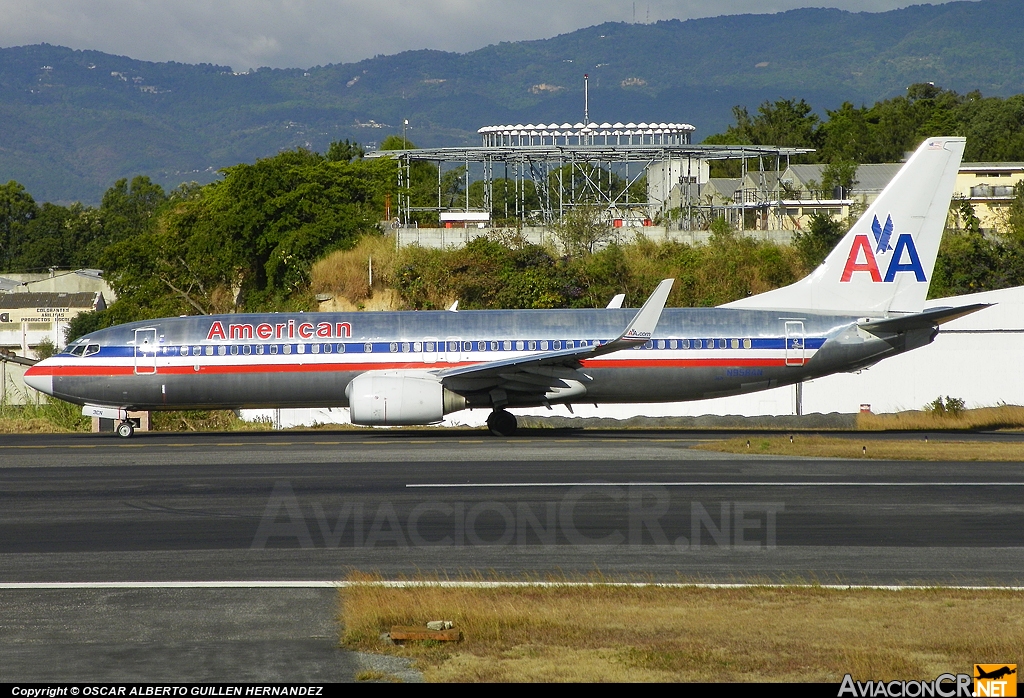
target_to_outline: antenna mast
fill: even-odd
[[[587,73],[584,76],[584,125],[589,124],[589,77]]]

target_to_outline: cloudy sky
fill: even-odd
[[[502,41],[544,38],[608,21],[634,21],[641,22],[754,12],[765,13],[811,6],[832,6],[854,11],[884,11],[916,3],[895,0],[641,0],[462,0],[103,0],[0,0],[0,46],[5,47],[45,42],[80,49],[93,49],[146,60],[225,64],[239,71],[254,67],[310,67],[423,48],[463,52]]]

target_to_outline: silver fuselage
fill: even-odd
[[[166,409],[347,406],[346,387],[354,377],[371,370],[440,371],[447,368],[606,342],[617,337],[637,311],[626,309],[241,314],[172,318],[127,324],[95,332],[73,345],[99,347],[87,355],[60,354],[29,369],[32,382],[56,397],[75,403],[143,410]],[[686,308],[664,310],[652,339],[646,345],[579,362],[589,379],[585,393],[561,401],[585,403],[627,403],[695,400],[763,390],[837,372],[857,370],[886,357],[929,343],[936,334],[935,328],[878,336],[857,328],[857,316],[782,311]],[[444,385],[465,397],[469,406],[489,406],[492,400],[481,386],[455,378]],[[531,406],[543,403],[535,393],[508,391],[508,406]]]

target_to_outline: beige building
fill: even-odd
[[[967,199],[973,206],[983,232],[998,231],[1004,229],[1007,210],[1013,199],[1015,185],[1024,180],[1024,163],[1016,162],[1000,162],[996,163],[965,163],[961,166],[956,182],[954,198]]]
[[[723,215],[733,226],[747,230],[771,230],[796,231],[806,230],[812,216],[819,212],[843,221],[857,215],[871,204],[901,168],[904,163],[860,164],[855,175],[855,185],[849,190],[826,192],[820,190],[826,164],[791,164],[783,173],[750,171],[742,178],[711,178],[697,190],[690,186],[690,205],[696,207],[706,221]],[[973,206],[983,231],[990,232],[1004,229],[1007,208],[1013,199],[1014,186],[1024,180],[1024,163],[1012,162],[962,163],[955,185],[954,198],[968,200]],[[677,187],[672,205],[678,207],[686,195]]]
[[[104,309],[107,305],[101,292],[9,292],[0,294],[0,353],[30,359],[37,358],[35,349],[48,340],[58,349],[65,347],[65,332],[72,318],[83,312]],[[23,377],[26,366],[19,363],[0,360],[0,404],[20,404],[37,401],[37,395],[24,384]]]

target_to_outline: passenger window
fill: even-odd
[[[418,353],[422,351],[422,342],[414,342],[413,345],[413,351]]]
[[[305,353],[305,351],[306,345],[302,344],[298,344],[300,345],[297,345],[297,353],[301,354]]]
[[[238,353],[238,345],[232,345],[231,348],[231,354],[233,355],[237,355]]]
[[[273,354],[277,354],[278,352],[279,347],[275,344],[276,345],[270,345],[270,353]]]
[[[291,354],[292,352],[292,347],[293,346],[285,344],[287,345],[283,345],[283,353],[286,354]]]
[[[340,353],[345,353],[346,351],[346,347],[347,345],[343,343],[339,343],[337,346],[337,352]]]
[[[364,346],[364,352],[366,353],[370,353],[373,351],[373,347],[372,343],[365,343]]]
[[[208,356],[212,356],[214,352],[214,348],[212,345],[208,345],[205,349],[205,354]]]
[[[256,354],[261,355],[265,353],[265,346],[263,345],[257,345],[256,348]]]
[[[396,342],[391,342],[389,346],[389,350],[393,353],[397,353],[398,351],[398,343]]]
[[[750,349],[752,344],[751,340],[749,338],[743,340],[743,348],[748,349]]]
[[[253,348],[249,345],[244,345],[243,348],[243,354],[246,355],[250,355]]]
[[[181,346],[180,349],[180,353],[183,357],[188,355],[189,347],[187,346]]]
[[[221,356],[223,356],[227,354],[225,345],[221,345],[217,347],[217,354]]]
[[[739,340],[737,339],[731,339],[730,342],[731,348],[735,349],[739,348],[740,344]]]
[[[311,349],[312,353],[316,354],[320,353],[320,344],[312,344]]]

